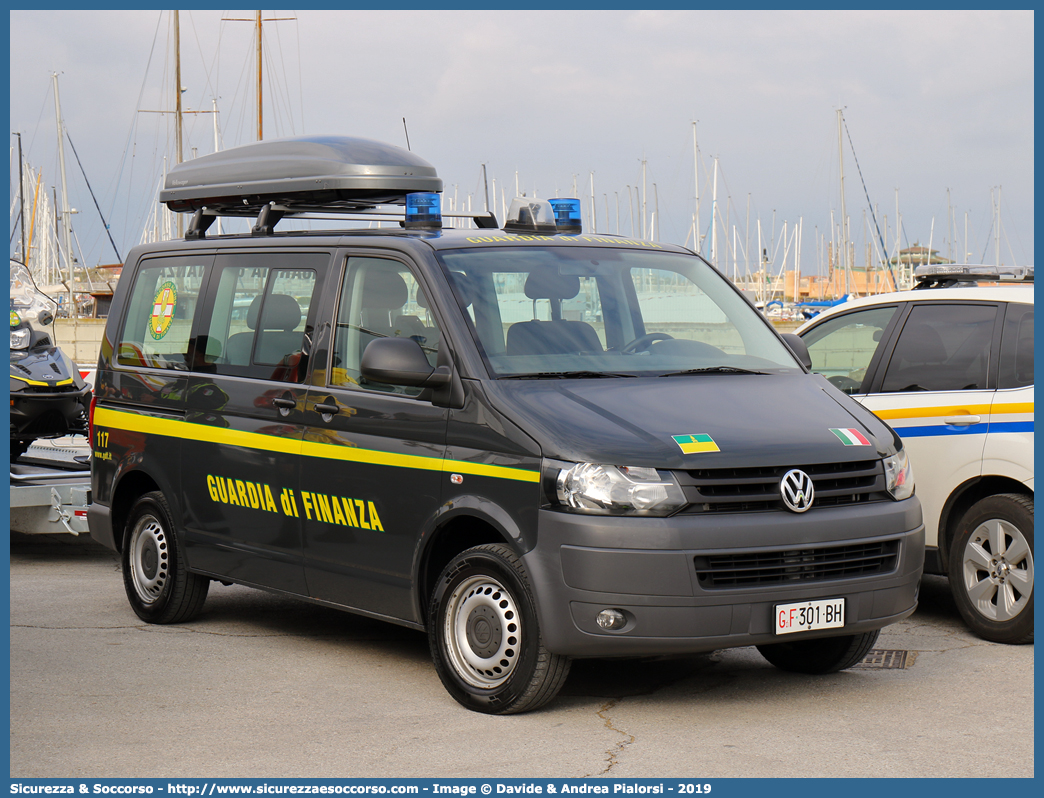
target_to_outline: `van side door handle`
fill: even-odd
[[[272,399],[272,403],[276,406],[280,408],[293,409],[296,405],[296,400],[289,398],[278,397]]]
[[[316,403],[313,408],[318,412],[324,415],[333,415],[339,413],[339,406],[322,403]]]
[[[980,416],[976,415],[962,415],[958,416],[944,417],[944,424],[950,426],[968,426],[980,423]]]

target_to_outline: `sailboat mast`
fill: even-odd
[[[62,220],[63,244],[65,248],[69,277],[68,289],[69,295],[69,317],[74,319],[76,312],[73,290],[74,279],[71,234],[71,215],[68,200],[66,170],[64,150],[64,136],[60,105],[57,73],[53,73],[54,94],[56,111],[57,137],[62,188]]]
[[[16,132],[15,134],[18,138],[19,176],[19,212],[20,224],[21,248],[20,252],[23,263],[28,264],[28,257],[26,249],[25,220],[25,210],[23,162],[21,133]]]
[[[749,255],[750,237],[749,225],[750,215],[750,208],[751,196],[748,192],[748,197],[746,213],[745,236],[744,254],[745,258],[745,279],[749,281],[750,271]]]
[[[180,11],[174,10],[175,66],[175,120],[176,142],[176,164],[183,163],[183,117],[180,48]],[[177,238],[183,238],[184,222],[181,214],[176,214],[176,230]]]
[[[697,133],[697,121],[693,121],[694,164],[695,200],[694,231],[694,249],[697,253],[701,253],[700,227],[699,206],[700,208],[699,197],[698,156]]]
[[[717,213],[717,189],[718,167],[718,156],[714,157],[714,171],[712,189],[712,215],[711,238],[711,262],[717,270],[718,267],[717,254],[717,222],[718,218]]]
[[[218,117],[218,111],[216,102],[216,98],[212,98],[213,127],[214,145],[214,153],[218,152],[220,149],[219,122]],[[222,235],[221,221],[221,217],[216,217],[216,226],[215,235]]]
[[[960,260],[963,262],[967,261],[969,257],[968,242],[968,212],[966,211],[964,215],[964,242],[963,253]]]
[[[262,99],[262,20],[261,16],[262,12],[259,9],[256,13],[256,47],[257,69],[257,120],[258,124],[257,131],[257,140],[261,141],[263,137],[262,110],[263,106]]]
[[[174,41],[175,63],[175,85],[174,89],[175,99],[176,153],[178,165],[183,162],[183,126],[181,69],[180,52],[180,24],[179,11],[174,10]]]
[[[839,247],[842,253],[845,279],[845,290],[847,294],[850,290],[849,279],[849,265],[847,235],[847,219],[844,184],[843,159],[843,149],[842,128],[843,124],[842,109],[837,109],[838,125],[839,159],[840,191],[840,201],[841,205],[840,218],[841,229]]]
[[[1000,260],[1001,240],[1001,231],[1000,227],[1001,221],[1001,187],[998,185],[997,192],[996,212],[995,235],[995,264],[999,270],[1001,264]]]
[[[648,195],[645,190],[645,159],[642,157],[642,223],[641,228],[643,240],[647,238],[645,234],[646,230],[645,223],[645,215],[647,210],[646,205],[646,198]]]
[[[660,235],[660,231],[659,227],[660,223],[660,217],[658,209],[658,192],[657,185],[654,181],[653,185],[654,193],[654,224],[651,231],[651,240],[655,241],[659,241]]]
[[[594,184],[594,171],[591,171],[590,176],[591,204],[591,216],[592,220],[591,225],[591,232],[593,233],[597,232],[596,198]]]

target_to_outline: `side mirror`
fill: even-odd
[[[793,333],[782,333],[781,336],[794,354],[798,359],[808,370],[812,371],[812,360],[807,348],[802,338]]]
[[[420,346],[415,340],[408,338],[381,338],[371,341],[365,348],[360,365],[360,370],[363,376],[371,380],[387,384],[427,388],[435,388],[448,384],[452,376],[449,366],[432,367]]]

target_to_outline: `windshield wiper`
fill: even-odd
[[[516,374],[502,376],[497,379],[553,379],[576,378],[605,378],[628,377],[634,377],[638,376],[634,374],[608,372],[584,370],[572,371],[548,372]]]
[[[698,368],[665,373],[658,376],[667,377],[683,375],[720,373],[725,374],[745,374],[766,375],[770,373],[730,366],[713,366],[715,367]]]

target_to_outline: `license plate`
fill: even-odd
[[[774,609],[775,623],[775,634],[779,635],[806,631],[844,627],[845,598],[829,599],[776,605]]]

